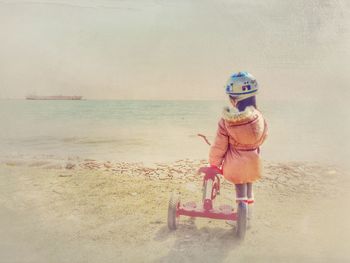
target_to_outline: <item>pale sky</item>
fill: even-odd
[[[241,0],[152,0],[100,0],[0,0],[0,98],[23,98],[28,94],[47,95],[81,95],[88,99],[222,99],[225,81],[232,72],[242,70],[249,71],[257,77],[261,89],[260,96],[267,98],[342,98],[349,95],[348,86],[350,79],[350,0],[267,0],[263,1]]]

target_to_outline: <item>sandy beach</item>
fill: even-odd
[[[349,94],[350,73],[350,0],[281,1],[271,0],[260,1],[70,0],[0,0],[0,263],[122,263],[126,262],[233,263],[275,263],[350,262],[350,190],[350,150]],[[202,178],[195,172],[202,166],[207,166],[209,146],[201,135],[214,143],[224,107],[233,105],[228,94],[235,97],[238,102],[254,94],[257,109],[262,113],[267,124],[268,138],[261,147],[264,172],[261,180],[254,184],[255,202],[253,223],[242,243],[234,236],[235,229],[224,221],[182,217],[177,231],[169,231],[167,224],[168,201],[172,192],[180,193],[182,202],[195,201],[199,204],[202,196]],[[234,186],[224,180],[216,204],[236,205]],[[233,86],[233,74],[246,71],[254,76],[248,81],[241,79]],[[227,143],[238,149],[239,140],[232,137]],[[255,149],[251,143],[260,141],[241,142],[250,149]],[[60,100],[77,96],[83,100]]]
[[[338,167],[313,163],[279,163],[265,162],[264,178],[255,185],[256,201],[253,224],[243,243],[239,243],[231,226],[219,220],[181,218],[179,229],[174,232],[168,230],[166,222],[167,206],[170,193],[174,191],[181,193],[182,201],[193,200],[199,202],[201,194],[201,178],[195,174],[199,166],[207,164],[205,160],[181,160],[170,163],[159,163],[149,166],[139,163],[117,163],[75,159],[66,160],[6,160],[0,164],[0,237],[0,262],[272,262],[346,262],[350,260],[350,255],[347,250],[350,230],[349,213],[345,208],[349,196],[346,192],[346,172]],[[234,196],[233,186],[224,180],[222,193],[218,198],[217,203],[233,204]]]

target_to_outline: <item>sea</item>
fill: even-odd
[[[195,100],[177,101],[101,100],[62,101],[26,100],[0,100],[0,159],[43,158],[80,158],[122,162],[140,162],[149,163],[168,162],[184,159],[208,159],[209,146],[198,134],[206,135],[210,143],[214,140],[218,122],[221,116],[223,107],[228,105],[228,101],[209,101]],[[279,162],[290,161],[325,162],[332,163],[344,162],[349,155],[347,138],[350,133],[349,125],[345,125],[346,112],[336,108],[330,109],[321,101],[304,101],[266,100],[258,105],[267,120],[269,131],[268,139],[261,148],[262,159]]]

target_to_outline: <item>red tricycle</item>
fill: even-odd
[[[236,213],[231,205],[222,205],[214,209],[213,203],[216,197],[220,192],[220,174],[218,174],[217,170],[210,167],[201,167],[198,171],[198,173],[203,173],[203,189],[202,187],[203,194],[202,203],[198,206],[194,201],[181,204],[179,196],[173,193],[170,198],[168,209],[168,228],[173,231],[177,228],[180,216],[198,217],[215,219],[219,219],[231,221],[237,221],[236,234],[239,239],[244,239],[247,225],[247,203],[241,200],[238,204],[237,211]]]

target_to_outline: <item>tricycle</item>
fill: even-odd
[[[167,221],[169,230],[176,230],[178,226],[180,216],[186,216],[194,218],[197,217],[225,220],[231,222],[236,221],[236,236],[240,239],[244,239],[247,226],[247,213],[248,207],[246,201],[238,201],[236,212],[233,207],[229,205],[222,205],[218,207],[214,207],[214,200],[220,193],[220,173],[218,173],[218,169],[211,167],[202,167],[198,170],[198,174],[203,174],[202,203],[198,205],[193,201],[187,202],[182,204],[179,195],[174,193],[170,197],[168,209],[168,219]]]

